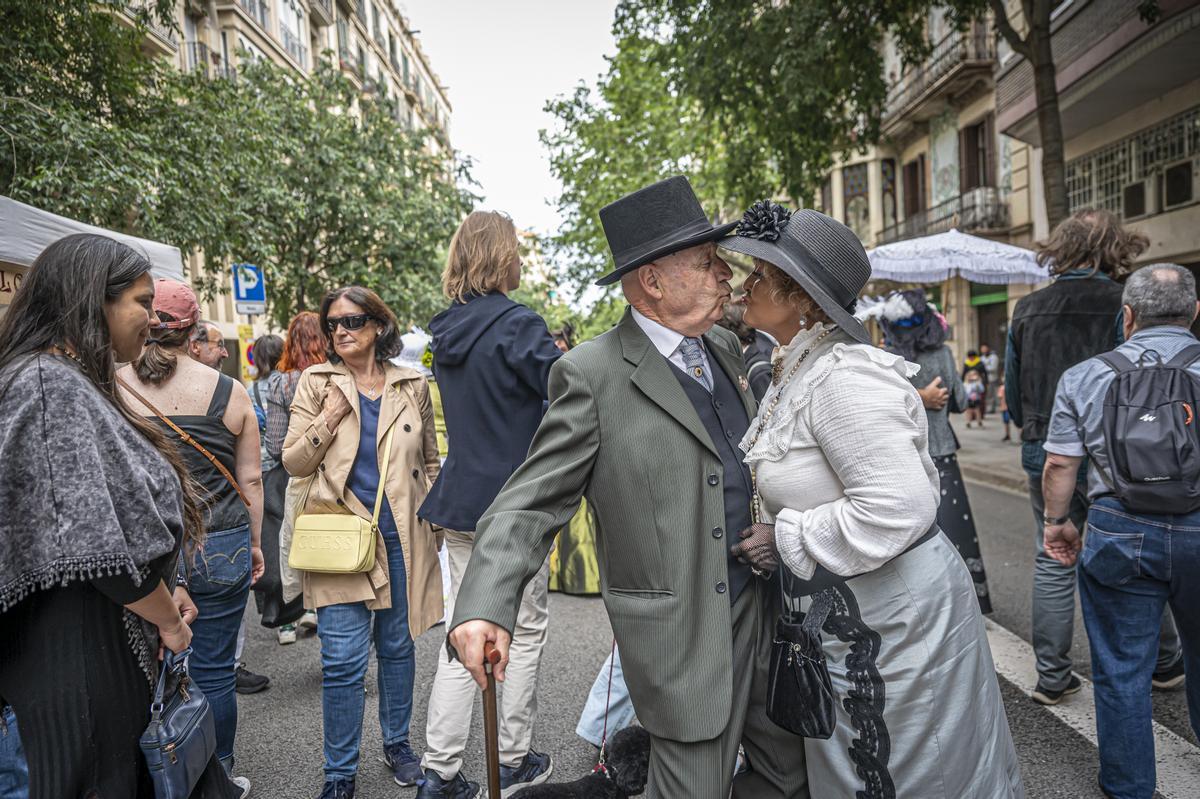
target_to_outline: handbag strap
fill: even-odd
[[[372,530],[378,533],[378,523],[384,495],[384,488],[387,477],[393,439],[396,426],[394,422],[389,430],[385,440],[384,447],[383,460],[372,517]]]
[[[230,472],[219,460],[189,434],[182,429],[118,375],[117,381],[120,385],[160,419],[179,436],[180,440],[190,445],[207,458],[232,486],[245,506],[249,508],[251,504]]]
[[[162,666],[155,690],[153,701],[151,708],[153,714],[160,713],[164,705],[167,676],[172,673],[181,670],[186,673],[187,669],[188,658],[192,651],[190,646],[183,651],[177,654],[168,649],[164,654]]]

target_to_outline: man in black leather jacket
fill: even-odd
[[[1073,636],[1075,571],[1047,556],[1043,547],[1044,508],[1042,473],[1046,457],[1043,445],[1059,379],[1069,367],[1113,348],[1121,342],[1120,322],[1122,286],[1114,280],[1131,270],[1134,260],[1148,248],[1147,237],[1124,229],[1114,215],[1104,210],[1084,209],[1060,223],[1038,253],[1038,261],[1049,268],[1053,283],[1019,300],[1010,321],[1005,362],[1006,399],[1013,422],[1021,428],[1022,464],[1028,474],[1030,498],[1036,523],[1038,551],[1036,555],[1032,612],[1032,638],[1039,678],[1033,699],[1048,706],[1079,690],[1081,683],[1071,670],[1070,650]],[[1178,638],[1169,614],[1165,617],[1155,683],[1165,685],[1167,676],[1179,668],[1181,657]],[[1080,530],[1087,516],[1086,461],[1079,471],[1079,481],[1070,507],[1070,517]]]

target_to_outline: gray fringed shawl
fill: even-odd
[[[32,592],[75,581],[125,573],[138,585],[149,575],[148,563],[174,551],[182,526],[182,497],[177,476],[167,461],[121,415],[72,362],[56,356],[42,355],[6,369],[0,381],[0,614]],[[150,644],[126,613],[131,647],[142,661]]]

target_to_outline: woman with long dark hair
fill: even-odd
[[[125,245],[99,235],[81,234],[55,241],[38,257],[0,325],[0,641],[0,704],[13,704],[29,765],[32,799],[88,796],[153,798],[154,791],[138,742],[148,723],[160,648],[181,652],[190,645],[196,609],[186,590],[175,587],[177,558],[193,556],[203,536],[202,518],[182,460],[163,433],[131,410],[116,390],[116,362],[136,359],[150,333],[154,292],[147,259]],[[215,758],[193,796],[224,797],[236,795]]]
[[[155,283],[153,335],[134,362],[120,370],[127,402],[153,423],[158,423],[179,451],[204,499],[205,546],[197,557],[184,560],[178,579],[186,582],[199,610],[190,662],[192,678],[208,698],[214,712],[217,756],[231,773],[237,721],[236,684],[236,651],[238,635],[252,583],[262,575],[264,566],[260,543],[263,493],[257,420],[245,387],[188,355],[188,343],[199,321],[200,311],[193,289],[180,282],[160,279]],[[243,776],[234,779],[248,792],[249,784]]]

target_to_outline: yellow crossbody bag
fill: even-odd
[[[391,452],[394,424],[384,441],[384,456],[372,518],[369,522],[354,514],[332,514],[302,513],[296,518],[287,565],[294,569],[311,572],[342,574],[368,572],[375,564],[375,542]],[[306,507],[307,495],[299,507]]]

